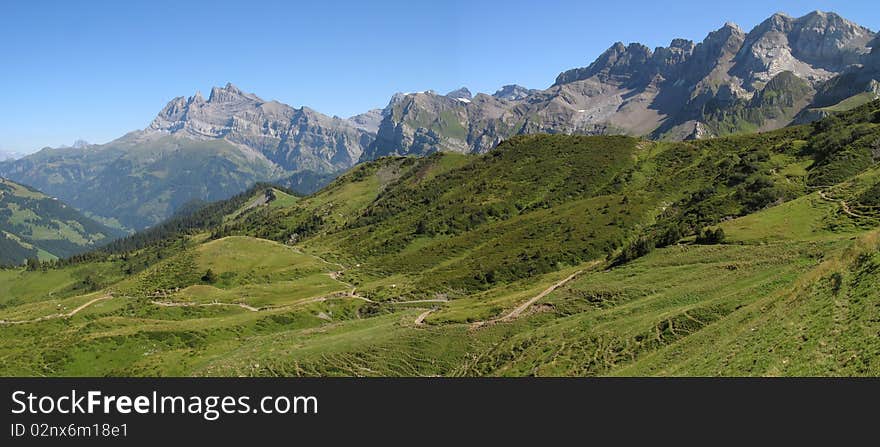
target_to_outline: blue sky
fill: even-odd
[[[880,11],[875,0],[849,1],[610,1],[560,0],[528,1],[505,0],[399,1],[179,1],[77,1],[3,0],[0,4],[0,83],[3,92],[0,110],[0,149],[30,152],[45,146],[68,144],[79,138],[101,143],[146,126],[169,99],[231,82],[247,91],[296,106],[307,105],[326,114],[347,116],[385,105],[394,92],[432,89],[442,93],[464,85],[474,91],[493,92],[502,85],[515,82],[533,88],[547,88],[560,71],[588,64],[614,41],[641,42],[653,47],[666,44],[677,36],[698,41],[727,21],[734,21],[747,30],[778,10],[798,17],[814,9],[831,10],[874,30],[880,29]]]

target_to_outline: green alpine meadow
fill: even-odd
[[[621,136],[527,135],[510,138],[483,155],[438,152],[424,157],[391,156],[360,164],[314,194],[303,197],[283,187],[262,183],[228,200],[213,203],[80,256],[0,270],[0,368],[5,376],[588,376],[600,375],[724,376],[874,376],[880,374],[880,296],[877,292],[880,264],[880,100],[810,123],[767,132],[676,142]]]

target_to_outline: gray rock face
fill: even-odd
[[[357,128],[363,130],[368,133],[373,134],[377,132],[382,119],[382,109],[373,109],[367,112],[353,116],[347,119]]]
[[[595,78],[601,82],[629,82],[636,83],[648,80],[657,67],[651,49],[639,43],[632,43],[626,46],[621,42],[616,42],[588,67],[575,69],[564,72],[558,76],[554,85],[561,85],[588,79]],[[674,51],[670,46],[669,51]]]
[[[875,69],[880,69],[880,36],[867,45],[872,49],[870,53],[864,58],[865,65]]]
[[[838,71],[851,64],[858,63],[860,58],[868,52],[867,44],[875,37],[875,33],[868,29],[849,21],[834,13],[824,13],[820,11],[816,11],[800,19],[795,19],[792,32],[789,38],[793,55],[807,63],[834,71]]]
[[[797,113],[807,107],[814,92],[860,64],[870,65],[880,61],[880,51],[876,50],[876,34],[835,14],[816,11],[798,19],[776,13],[746,34],[735,24],[727,23],[698,43],[683,39],[674,39],[669,46],[652,49],[637,43],[615,43],[588,66],[564,71],[547,90],[529,90],[515,85],[505,86],[493,95],[478,94],[468,101],[454,100],[459,91],[443,97],[429,92],[395,95],[384,111],[375,142],[363,154],[362,161],[392,154],[422,154],[436,151],[485,152],[504,139],[517,134],[539,132],[585,134],[619,133],[673,139],[709,137],[735,131],[738,124],[712,122],[735,108],[773,107],[766,118],[758,115],[760,121],[741,124],[768,130],[788,124]],[[785,82],[786,101],[770,104],[762,92],[767,84],[784,72],[790,72],[807,83]]]
[[[849,66],[860,61],[861,57],[868,52],[867,44],[876,36],[871,31],[844,19],[836,14],[816,11],[800,18],[792,18],[783,14],[775,14],[757,26],[746,38],[743,48],[738,55],[736,71],[744,80],[746,88],[753,88],[767,81],[782,71],[791,71],[800,77],[816,83],[829,79]]]
[[[860,64],[851,66],[842,73],[837,75],[818,87],[816,96],[811,109],[806,110],[797,123],[803,123],[810,118],[824,116],[825,112],[815,109],[836,104],[845,99],[866,92],[872,94],[874,98],[880,97],[880,37],[877,37],[867,44],[871,51],[862,55]]]
[[[178,97],[169,102],[145,131],[143,136],[149,137],[155,134],[183,136],[196,139],[223,139],[254,152],[256,156],[263,156],[277,164],[282,169],[289,171],[311,170],[317,172],[336,172],[353,166],[373,138],[373,129],[379,127],[371,119],[376,113],[360,115],[349,120],[324,115],[305,107],[297,109],[275,101],[265,101],[255,95],[243,92],[232,84],[228,84],[224,87],[215,87],[206,101],[199,92],[190,98]]]

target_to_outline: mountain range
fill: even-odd
[[[553,85],[544,90],[530,90],[510,85],[492,95],[480,94],[468,99],[428,92],[395,96],[387,108],[375,141],[364,156],[368,160],[391,154],[421,154],[439,150],[482,153],[515,134],[546,133],[591,134],[624,134],[661,139],[681,140],[784,127],[799,118],[824,116],[807,111],[835,105],[851,97],[866,93],[854,106],[878,96],[877,33],[834,14],[816,11],[798,19],[777,13],[746,33],[735,24],[727,23],[698,43],[675,38],[668,47],[650,48],[640,43],[615,43],[588,66],[559,73]]]
[[[305,107],[297,109],[274,101],[267,101],[229,85],[212,89],[208,100],[198,93],[188,98],[181,97],[171,100],[145,129],[133,132],[106,144],[44,149],[26,157],[0,165],[0,173],[64,199],[90,216],[117,228],[139,230],[160,222],[191,201],[212,201],[226,198],[244,190],[258,180],[271,180],[307,193],[355,164],[374,137],[377,112],[370,112],[347,119],[326,116]]]
[[[803,123],[868,102],[880,95],[880,53],[877,33],[834,14],[816,11],[798,19],[777,13],[748,32],[729,22],[698,43],[676,38],[668,46],[651,49],[639,43],[615,43],[588,66],[561,72],[551,86],[542,90],[508,84],[490,95],[462,88],[444,95],[430,91],[394,94],[387,106],[349,118],[329,117],[306,107],[296,108],[247,93],[231,84],[213,88],[207,100],[200,93],[172,99],[147,127],[105,144],[47,149],[20,159],[0,163],[0,174],[54,195],[107,225],[134,231],[155,225],[192,201],[211,201],[230,197],[258,181],[271,181],[307,195],[360,162],[391,155],[425,155],[435,152],[483,153],[518,134],[623,134],[661,140],[683,140],[779,128],[794,123]]]

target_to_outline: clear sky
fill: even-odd
[[[880,8],[875,0],[841,1],[669,1],[508,0],[262,1],[187,1],[177,0],[75,1],[3,0],[0,4],[0,106],[0,149],[30,152],[45,146],[67,145],[80,138],[100,144],[147,125],[168,100],[230,82],[265,99],[276,99],[294,106],[307,105],[326,114],[346,116],[386,105],[392,93],[431,89],[444,93],[461,86],[490,94],[503,84],[516,83],[532,88],[547,88],[561,70],[587,65],[615,41],[640,42],[652,47],[666,45],[676,36],[698,41],[729,20],[748,30],[773,13],[781,10],[797,17],[813,10],[833,11],[875,31],[880,27]]]

